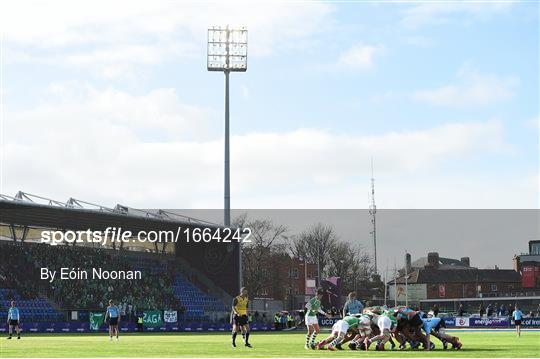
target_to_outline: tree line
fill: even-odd
[[[300,233],[293,233],[286,227],[266,219],[251,219],[245,214],[235,219],[234,225],[238,227],[250,228],[252,232],[251,243],[244,244],[242,251],[243,276],[244,284],[252,295],[263,297],[272,292],[274,299],[287,299],[287,288],[290,284],[287,280],[294,258],[309,264],[315,265],[317,269],[313,275],[317,280],[332,277],[341,277],[342,293],[357,291],[361,297],[377,295],[384,290],[383,284],[376,273],[371,256],[363,246],[348,241],[344,238],[340,238],[332,226],[321,223],[316,223]]]

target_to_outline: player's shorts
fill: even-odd
[[[382,315],[383,316],[379,316],[377,324],[381,332],[381,333],[385,330],[390,330],[392,325],[391,319],[386,316]]]
[[[118,325],[118,317],[113,317],[115,318],[109,318],[109,325],[114,326]]]
[[[10,319],[9,321],[9,325],[12,326],[18,326],[19,324],[19,320]]]
[[[358,328],[359,333],[363,336],[368,336],[370,335],[372,331],[371,330],[371,326],[368,322],[368,324],[363,323],[359,325]]]
[[[418,327],[423,325],[423,322],[421,318],[419,313],[418,313],[413,316],[413,317],[409,319],[409,324],[413,327]]]
[[[307,326],[312,325],[316,325],[318,324],[318,320],[317,316],[312,316],[306,315],[305,318],[305,322]]]
[[[332,329],[332,333],[336,332],[337,333],[347,333],[349,326],[349,325],[346,321],[342,320],[338,320],[333,326]]]
[[[246,315],[235,315],[233,319],[233,324],[241,326],[243,326],[248,324],[248,316]]]
[[[517,327],[517,325],[521,325],[521,321],[522,323],[521,319],[517,320],[514,320],[514,323]]]
[[[363,336],[370,336],[372,333],[371,327],[359,327],[359,333]]]

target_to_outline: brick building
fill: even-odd
[[[270,255],[266,257],[270,264],[268,270],[270,271],[269,276],[272,280],[265,281],[263,285],[258,292],[253,295],[259,298],[263,298],[279,300],[287,299],[292,296],[301,296],[303,299],[305,295],[312,295],[315,284],[315,279],[317,276],[317,264],[307,263],[299,259],[291,257],[288,255]],[[306,283],[312,284],[311,289],[306,287]]]
[[[287,286],[286,291],[287,295],[296,295],[313,294],[310,289],[306,290],[306,281],[314,281],[317,276],[317,264],[307,263],[297,258],[291,258],[288,264],[288,277],[286,278]]]
[[[409,302],[413,303],[428,299],[475,298],[489,293],[512,292],[521,289],[521,275],[514,270],[497,269],[478,269],[470,266],[470,259],[466,256],[460,260],[439,257],[439,253],[429,253],[426,258],[412,263],[410,255],[406,255],[406,267],[401,271],[401,275],[394,281],[388,282],[390,298],[392,300],[397,297],[397,301],[404,302],[407,295]],[[405,269],[408,276],[405,276]]]
[[[522,287],[525,289],[540,289],[540,240],[529,241],[529,250],[528,254],[514,255],[514,269],[522,275]]]

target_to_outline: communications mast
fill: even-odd
[[[370,219],[372,227],[370,233],[372,238],[373,244],[373,251],[374,265],[375,273],[378,274],[377,261],[377,247],[376,224],[376,215],[375,192],[373,162],[373,158],[371,158],[371,187],[370,200],[369,211]]]

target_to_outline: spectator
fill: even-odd
[[[463,316],[465,311],[464,312],[463,304],[460,304],[459,306],[458,313],[458,317],[462,317]]]
[[[275,313],[274,318],[274,328],[276,331],[281,329],[280,326],[280,315],[279,313]]]
[[[292,313],[288,313],[287,316],[287,327],[290,328],[294,327],[294,319],[292,315],[290,314]]]
[[[142,314],[139,314],[137,317],[137,328],[138,332],[143,332],[143,318]]]
[[[287,321],[286,317],[284,313],[280,313],[280,323],[281,329],[285,329],[286,327],[286,321]]]
[[[488,303],[487,310],[487,317],[491,317],[493,314],[493,307],[491,303],[489,305]]]
[[[483,303],[481,303],[479,307],[479,313],[481,318],[483,317],[485,313],[485,309]]]

